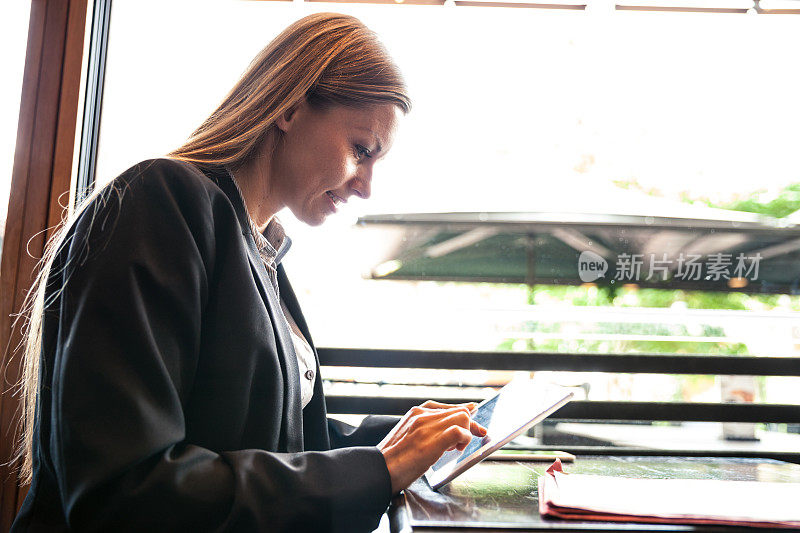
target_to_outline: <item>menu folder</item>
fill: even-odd
[[[778,528],[800,528],[800,483],[792,483],[761,481],[737,481],[702,479],[651,479],[572,474],[564,473],[560,460],[556,460],[538,480],[540,514],[545,516],[566,519],[622,522],[727,525]]]

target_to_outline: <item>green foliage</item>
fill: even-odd
[[[707,375],[685,375],[680,378],[678,387],[676,387],[672,400],[675,401],[690,401],[694,397],[715,386],[715,377]]]
[[[734,195],[732,199],[724,202],[714,201],[706,197],[692,196],[687,190],[679,194],[680,200],[686,203],[704,205],[708,207],[760,214],[771,217],[782,218],[800,210],[800,183],[793,183],[776,192],[765,189],[761,189],[738,195]],[[622,189],[638,191],[647,195],[659,197],[664,196],[659,189],[652,187],[648,188],[642,185],[636,179],[612,181],[616,186]]]
[[[608,340],[576,339],[567,334],[563,339],[529,340],[523,336],[505,339],[496,349],[505,351],[524,348],[529,351],[572,353],[636,353],[745,355],[749,354],[747,346],[737,342],[700,342],[705,337],[725,337],[726,333],[721,327],[704,324],[691,331],[684,325],[675,324],[628,323],[598,322],[579,325],[581,333],[585,334],[698,337],[698,341],[684,340]],[[576,306],[656,308],[669,308],[677,305],[687,309],[771,310],[777,308],[800,310],[800,297],[784,295],[753,295],[735,292],[713,292],[658,289],[614,288],[586,284],[578,286],[535,285],[527,288],[527,301],[529,305],[556,303]],[[565,333],[565,323],[526,321],[518,326],[521,333]]]
[[[528,304],[530,305],[552,301],[557,301],[561,303],[568,303],[575,306],[605,306],[613,304],[613,295],[610,289],[606,287],[586,286],[550,285],[535,285],[528,288]]]
[[[725,203],[715,203],[705,198],[698,199],[707,206],[759,214],[777,218],[781,218],[800,210],[800,183],[794,183],[783,188],[776,195],[771,195],[767,190],[763,189],[753,192]],[[683,199],[689,199],[685,195]]]
[[[496,349],[499,351],[511,351],[516,340],[516,339],[511,338],[513,339],[506,339],[501,342],[497,347]]]

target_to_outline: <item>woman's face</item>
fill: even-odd
[[[283,132],[273,155],[273,169],[277,178],[273,186],[276,193],[297,218],[311,225],[320,225],[328,215],[336,212],[336,206],[354,197],[369,198],[374,166],[391,148],[401,111],[395,104],[384,104],[355,108],[336,106],[323,110],[314,109],[305,102],[293,111],[282,116],[275,125]]]

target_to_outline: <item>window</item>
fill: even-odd
[[[285,262],[318,346],[377,349],[618,354],[707,354],[800,358],[799,268],[793,259],[799,235],[773,242],[774,233],[800,225],[800,164],[795,151],[800,142],[800,81],[788,67],[800,42],[793,15],[638,11],[603,9],[515,9],[494,7],[253,2],[195,3],[116,0],[113,7],[97,177],[102,184],[142,158],[157,157],[180,145],[220,101],[257,51],[290,22],[313,11],[335,10],[356,15],[378,33],[406,75],[416,107],[403,121],[393,152],[376,168],[372,200],[350,204],[321,228],[306,228],[285,212],[281,216],[295,244]],[[729,379],[712,375],[674,375],[666,368],[661,374],[558,372],[547,377],[580,389],[589,401],[741,401],[796,405],[798,378],[786,376]],[[439,373],[423,369],[383,370],[330,367],[325,372],[331,393],[473,396],[509,378],[507,373],[473,370]],[[648,284],[644,278],[620,276],[613,288],[601,277],[582,284],[577,275],[582,244],[607,249],[610,275],[620,274],[620,255],[633,248],[643,255],[645,271],[666,252],[673,263],[669,284]],[[757,282],[752,270],[735,273],[735,253],[742,237],[719,238],[720,231],[748,228],[752,249],[790,255],[780,271],[782,287]],[[714,254],[732,254],[719,286],[675,284],[677,254],[693,252],[704,264],[699,281],[706,281]],[[538,252],[531,265],[552,262],[552,269],[529,280],[514,278],[514,260],[526,264],[525,249]],[[538,230],[500,231],[489,223],[504,215],[512,227],[515,214],[538,217]],[[589,231],[600,223],[616,227],[605,239],[630,239],[635,246],[615,248]],[[545,254],[567,254],[568,272]],[[424,225],[413,213],[433,214]]]

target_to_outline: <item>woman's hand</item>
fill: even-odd
[[[469,417],[478,404],[473,403],[450,405],[429,400],[420,406],[412,407],[378,446],[384,457],[390,474],[393,495],[405,488],[427,471],[446,451],[455,449],[462,450],[469,444],[473,435],[483,437],[487,430]]]

